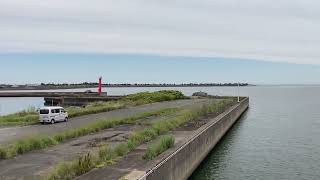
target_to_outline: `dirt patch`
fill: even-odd
[[[132,151],[124,157],[118,162],[117,163],[104,168],[94,169],[94,175],[93,177],[91,173],[88,173],[82,176],[77,178],[77,180],[117,180],[124,176],[125,174],[129,173],[132,169],[136,167],[140,167],[147,163],[147,161],[143,159],[142,158],[145,152],[146,151],[141,149],[137,149]]]
[[[90,141],[85,142],[81,142],[73,144],[71,145],[74,146],[81,146],[86,145],[88,147],[100,147],[104,144],[108,143],[109,142],[113,142],[126,141],[127,137],[128,139],[128,134],[126,134],[122,132],[114,134],[113,134],[109,136],[102,137],[98,137],[90,140]]]

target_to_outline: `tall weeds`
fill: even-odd
[[[146,151],[143,157],[143,158],[147,160],[151,160],[153,159],[165,151],[170,148],[174,145],[174,141],[175,141],[173,136],[171,135],[167,135],[165,136],[161,136],[159,140],[149,146]]]

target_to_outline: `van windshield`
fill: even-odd
[[[47,109],[40,109],[40,114],[49,114],[49,110]]]

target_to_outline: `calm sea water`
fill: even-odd
[[[270,180],[287,179],[320,179],[320,86],[305,86],[303,87],[260,87],[246,88],[241,90],[241,94],[250,96],[250,109],[235,125],[215,148],[190,178],[190,180],[243,179],[266,179]],[[233,89],[226,89],[225,93],[231,93]]]
[[[241,87],[239,93],[244,96],[250,96],[250,108],[244,116],[239,120],[214,149],[206,159],[193,174],[189,180],[239,179],[320,179],[320,86],[257,86],[255,87]],[[133,93],[143,91],[153,91],[161,89],[173,89],[180,90],[187,95],[191,95],[195,91],[204,91],[210,94],[225,95],[238,95],[238,90],[234,87],[210,87],[206,88],[198,87],[186,88],[114,88],[106,89],[110,95],[120,95]],[[40,106],[43,102],[42,98],[11,98],[4,99],[0,98],[0,109],[3,114],[16,111],[31,106]],[[77,91],[84,91],[83,88]]]
[[[44,99],[42,98],[36,98],[30,97],[24,98],[20,97],[18,98],[0,98],[0,115],[5,115],[32,108],[38,108],[42,107],[44,103]]]

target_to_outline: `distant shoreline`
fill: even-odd
[[[238,83],[225,83],[223,84],[103,84],[103,86],[101,87],[108,88],[126,88],[145,87],[234,87],[238,86],[238,85]],[[29,86],[24,86],[24,85],[17,87],[0,87],[0,91],[15,90],[46,90],[65,89],[72,89],[93,88],[97,88],[99,84],[94,84],[86,85],[82,84],[76,85],[71,84],[73,85],[49,85]],[[250,84],[244,83],[240,83],[239,85],[241,86],[256,86]]]

